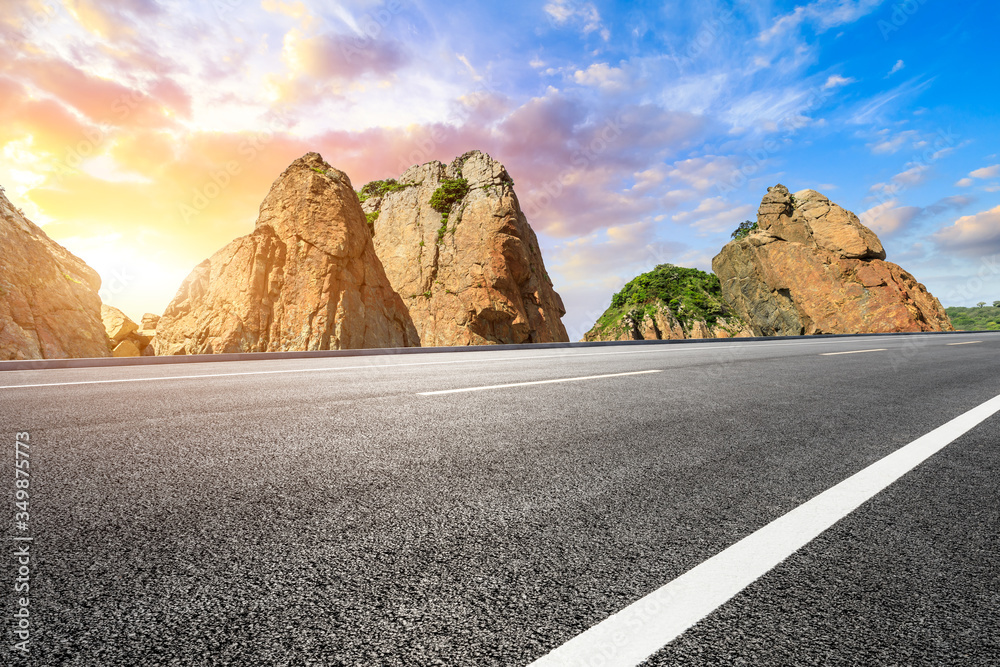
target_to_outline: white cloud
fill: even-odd
[[[586,35],[599,30],[602,37],[606,42],[611,36],[607,29],[603,26],[600,14],[594,4],[589,2],[581,3],[570,0],[553,0],[544,6],[544,10],[557,25],[563,25],[572,22],[582,24],[582,32]]]
[[[922,208],[913,206],[898,206],[898,201],[894,199],[877,205],[866,211],[860,216],[861,222],[879,235],[887,235],[897,231],[922,213]]]
[[[683,224],[687,224],[705,235],[734,230],[741,222],[754,214],[755,208],[751,205],[743,205],[735,206],[721,197],[714,197],[702,201],[695,209],[679,213],[672,216],[673,221]]]
[[[891,76],[896,73],[903,69],[905,65],[904,61],[900,58],[891,69],[886,76]]]
[[[927,179],[930,166],[923,164],[918,164],[894,176],[892,180],[904,187],[913,187],[924,183]]]
[[[952,224],[940,230],[934,238],[941,246],[953,250],[971,254],[982,255],[1000,251],[1000,205],[992,209],[972,215],[961,217]]]
[[[969,173],[970,177],[983,180],[1000,176],[1000,165],[993,165],[991,166],[975,170]]]
[[[963,178],[958,181],[954,184],[958,187],[963,187],[963,188],[972,186],[974,183],[973,179],[969,178]]]
[[[880,138],[876,141],[868,145],[872,153],[878,155],[893,154],[897,152],[909,141],[915,142],[918,136],[917,132],[913,130],[907,130],[895,135],[891,135],[888,130],[883,130],[879,132]]]
[[[851,23],[870,13],[882,4],[883,0],[816,0],[808,5],[798,6],[790,13],[775,20],[770,28],[762,32],[758,37],[759,41],[766,43],[795,30],[804,24],[811,24],[817,32],[824,32],[831,28]]]
[[[856,82],[855,78],[848,78],[837,75],[831,75],[827,80],[823,86],[824,89],[829,90],[844,86]]]
[[[628,77],[623,69],[610,66],[606,63],[596,63],[591,65],[585,70],[577,70],[573,76],[575,82],[582,85],[599,88],[606,91],[619,92],[627,89]]]

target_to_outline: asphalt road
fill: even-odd
[[[30,432],[30,520],[23,531],[9,520],[1,573],[5,665],[526,665],[851,475],[1000,393],[1000,333],[503,351],[0,372],[5,513],[14,517],[15,433]],[[833,526],[650,658],[646,665],[1000,665],[1000,415],[989,418]],[[13,652],[18,569],[13,536],[30,537],[30,654]],[[583,377],[593,379],[503,387],[499,385]],[[421,395],[428,392],[488,386],[489,390]]]

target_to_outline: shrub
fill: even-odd
[[[756,221],[751,222],[750,220],[743,221],[745,222],[740,223],[736,230],[732,233],[731,238],[734,239],[740,239],[744,238],[754,231],[758,229],[758,225]]]
[[[468,193],[469,189],[468,181],[462,177],[457,179],[444,179],[441,184],[432,195],[430,200],[430,204],[433,209],[445,216],[449,214],[454,204],[462,199]]]
[[[364,185],[359,192],[359,198],[362,202],[371,197],[382,196],[390,192],[401,190],[410,187],[415,184],[409,183],[399,183],[394,179],[386,179],[372,181]]]

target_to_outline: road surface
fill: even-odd
[[[693,626],[671,639],[638,624],[608,643],[593,628],[770,525],[767,545],[784,540],[783,516],[927,434],[1000,396],[1000,334],[958,334],[501,351],[2,372],[0,376],[5,498],[15,516],[15,434],[30,433],[30,519],[20,526],[9,520],[3,568],[5,650],[17,642],[17,548],[30,545],[29,655],[11,648],[9,665],[437,665],[617,664],[615,654],[636,642],[654,643],[645,665],[981,664],[1000,663],[1000,415],[987,416],[807,542],[687,621]],[[589,659],[566,662],[558,652],[576,637]],[[695,595],[716,585],[710,577],[692,580]],[[684,616],[667,601],[651,615]]]

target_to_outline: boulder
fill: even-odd
[[[101,310],[102,320],[108,337],[116,344],[119,343],[138,330],[138,325],[117,308],[102,303]]]
[[[396,180],[369,183],[362,189],[363,207],[371,223],[375,249],[391,284],[405,302],[423,346],[437,346],[568,341],[568,336],[561,320],[566,311],[546,272],[537,238],[520,208],[513,183],[504,166],[483,152],[470,151],[447,165],[436,161],[410,168]]]
[[[102,280],[93,269],[53,240],[9,201],[0,187],[0,305],[0,359],[40,359],[94,357],[110,357],[111,351],[102,321],[99,291]]]
[[[941,303],[910,274],[896,264],[885,261],[886,253],[878,237],[860,222],[855,214],[833,203],[813,189],[792,194],[780,184],[769,189],[758,210],[757,229],[745,237],[728,243],[713,260],[713,269],[720,279],[724,299],[757,336],[953,330]]]
[[[419,346],[419,338],[403,302],[391,286],[375,252],[365,216],[347,175],[326,163],[318,153],[310,153],[294,161],[275,181],[261,206],[254,232],[231,242],[195,268],[182,285],[156,325],[155,348],[159,355]]]
[[[151,330],[155,331],[160,318],[160,316],[152,313],[146,313],[142,315],[139,328],[143,330]]]
[[[113,351],[113,357],[136,357],[141,356],[140,349],[130,340],[125,339],[116,345]]]

